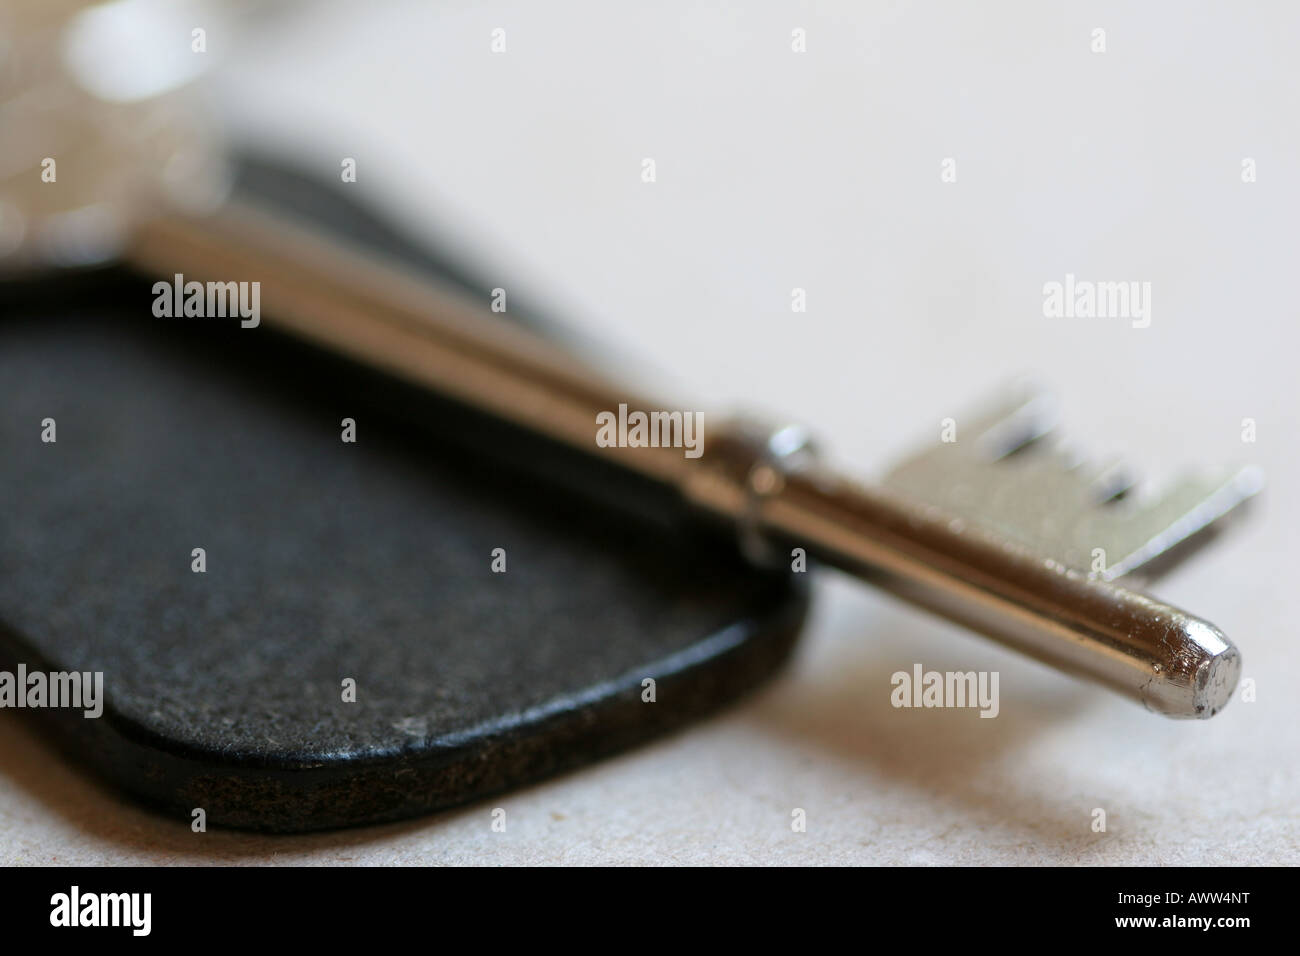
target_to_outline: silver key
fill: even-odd
[[[1094,679],[1168,716],[1208,718],[1224,708],[1238,682],[1242,658],[1234,645],[1210,623],[1114,582],[1199,533],[1261,488],[1260,474],[1249,468],[1181,484],[1155,503],[1129,502],[1105,473],[1067,466],[1048,442],[1041,395],[1017,394],[967,425],[968,440],[932,448],[896,468],[879,488],[851,481],[821,462],[800,428],[767,429],[740,421],[711,432],[698,460],[673,447],[601,447],[595,442],[597,416],[622,404],[645,411],[674,407],[632,396],[584,368],[569,354],[450,292],[254,211],[233,206],[212,219],[162,218],[141,227],[127,257],[150,272],[201,277],[261,276],[267,321],[316,342],[663,483],[704,516],[736,527],[743,545],[757,559],[798,549],[1063,669]],[[1092,566],[1098,548],[1107,558],[1098,570]]]
[[[1251,468],[1183,482],[1155,503],[1134,502],[1113,470],[1079,466],[1050,444],[1041,395],[1017,394],[963,425],[963,441],[933,446],[893,470],[878,488],[854,482],[822,463],[800,428],[767,429],[739,421],[710,434],[701,458],[687,458],[675,447],[603,447],[596,442],[597,416],[622,404],[645,411],[672,407],[636,398],[581,366],[573,355],[452,292],[233,201],[207,217],[167,209],[166,201],[183,195],[210,203],[223,192],[219,158],[195,150],[192,138],[158,136],[159,113],[137,105],[122,114],[122,123],[151,121],[154,139],[136,144],[124,126],[100,123],[95,154],[65,168],[85,177],[50,191],[37,166],[3,169],[4,194],[0,196],[0,268],[89,263],[115,253],[151,275],[197,281],[258,280],[268,323],[414,383],[434,389],[597,458],[605,458],[667,486],[704,518],[732,526],[754,561],[770,560],[798,549],[1060,668],[1100,682],[1168,716],[1208,718],[1226,706],[1238,682],[1242,658],[1233,644],[1210,623],[1116,582],[1184,543],[1258,490],[1261,476]],[[0,105],[6,123],[19,123],[36,98],[8,89]],[[41,82],[59,87],[68,78],[41,74]],[[105,187],[102,196],[85,186],[92,176]],[[84,90],[62,100],[82,104]],[[41,31],[54,29],[37,13]]]

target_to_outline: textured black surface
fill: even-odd
[[[731,548],[621,488],[601,505],[445,441],[446,435],[474,438],[511,461],[544,459],[548,453],[509,433],[483,437],[483,423],[276,336],[229,321],[152,319],[148,283],[109,273],[77,282],[40,283],[4,300],[0,321],[0,665],[104,671],[109,711],[98,721],[65,711],[38,711],[61,746],[140,798],[188,821],[191,807],[204,807],[210,823],[274,830],[300,830],[393,819],[447,806],[538,778],[676,726],[742,692],[780,665],[797,633],[806,598],[790,575],[763,576],[740,564]],[[339,440],[344,415],[359,422],[355,445]],[[571,463],[561,457],[540,470],[562,482]],[[40,442],[40,421],[57,419],[57,443]],[[191,572],[191,549],[206,549],[207,573]],[[658,680],[656,703],[641,702],[641,680]],[[506,549],[507,573],[491,572],[491,551]],[[341,680],[357,680],[357,703],[342,702]]]

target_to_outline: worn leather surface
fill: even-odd
[[[0,325],[0,495],[5,513],[0,541],[0,657],[11,664],[104,672],[108,710],[98,721],[64,711],[29,711],[73,759],[87,763],[133,794],[183,819],[202,806],[210,823],[273,830],[300,830],[393,819],[448,806],[531,780],[667,730],[732,698],[778,667],[794,639],[806,602],[790,575],[760,575],[738,561],[730,544],[639,500],[635,486],[599,502],[564,490],[565,458],[539,470],[552,481],[512,467],[547,455],[510,434],[483,436],[482,423],[339,361],[230,320],[152,318],[149,282],[113,271],[98,275],[38,282],[9,295]],[[357,419],[357,442],[340,441],[340,419]],[[44,418],[57,421],[57,442],[39,440]],[[490,570],[494,548],[506,549],[506,573]],[[192,548],[206,550],[206,572],[191,570]],[[655,702],[641,700],[644,678],[657,680]],[[356,702],[341,699],[344,678],[356,680]]]

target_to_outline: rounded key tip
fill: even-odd
[[[1207,719],[1214,716],[1227,705],[1235,692],[1240,679],[1242,661],[1240,652],[1216,631],[1225,648],[1201,662],[1196,671],[1193,684],[1193,698],[1194,716],[1200,719]]]
[[[1154,679],[1147,682],[1142,691],[1142,698],[1149,709],[1177,718],[1208,719],[1220,712],[1227,704],[1237,688],[1241,671],[1241,654],[1222,632],[1208,622],[1184,615],[1173,629],[1177,639],[1167,642],[1172,653]]]
[[[1208,719],[1221,711],[1227,704],[1237,688],[1241,671],[1241,654],[1222,632],[1207,622],[1181,613],[1172,625],[1164,623],[1159,645],[1165,654],[1140,690],[1140,697],[1148,709],[1175,718]]]

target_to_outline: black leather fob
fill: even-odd
[[[185,822],[201,807],[209,824],[278,831],[298,831],[402,819],[519,786],[682,725],[737,696],[774,671],[792,646],[807,605],[800,574],[759,572],[741,562],[727,537],[699,528],[643,488],[444,401],[261,328],[241,329],[237,321],[153,318],[149,278],[110,271],[29,281],[0,291],[0,668],[104,673],[104,712],[96,719],[69,708],[28,709],[57,746],[128,793]],[[250,165],[245,183],[331,227],[449,278],[445,265],[408,246],[333,193],[266,165]],[[342,419],[355,420],[356,442],[342,441]],[[56,422],[56,441],[41,440],[46,419]]]

